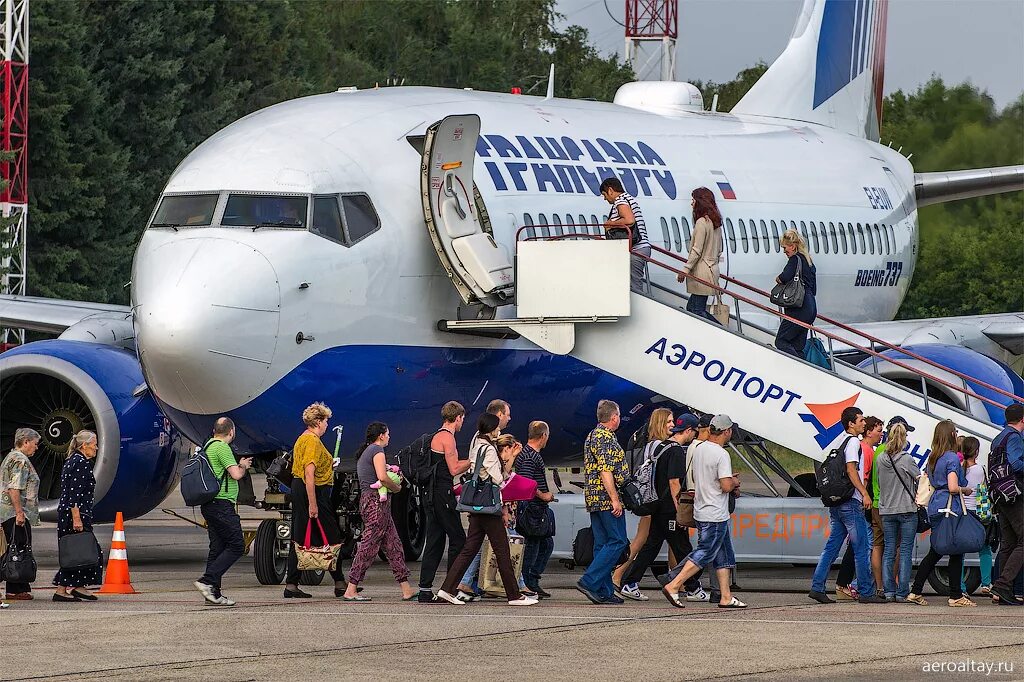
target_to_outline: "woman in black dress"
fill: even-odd
[[[804,240],[800,233],[790,228],[781,237],[780,242],[789,261],[780,276],[775,279],[778,284],[787,283],[793,280],[799,272],[805,291],[804,301],[800,307],[784,307],[784,313],[788,316],[812,325],[816,317],[816,271]],[[808,329],[787,320],[781,320],[774,344],[779,350],[803,359],[807,339]]]
[[[71,441],[69,452],[61,473],[61,493],[58,506],[58,538],[74,533],[92,530],[93,508],[96,481],[93,472],[93,462],[98,450],[98,440],[96,434],[90,431],[80,431]],[[102,554],[99,563],[93,567],[57,571],[53,583],[56,587],[52,600],[60,602],[96,601],[98,597],[85,588],[102,583]]]

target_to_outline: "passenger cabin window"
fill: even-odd
[[[165,196],[161,198],[150,227],[211,226],[218,199],[218,194],[196,194],[194,195],[175,195]]]
[[[832,245],[832,252],[839,254],[839,242],[837,233],[835,225],[832,221],[829,224],[829,232],[831,237]]]
[[[595,214],[591,214],[591,218],[590,222],[591,226],[588,231],[596,236],[600,236],[604,234],[603,228],[599,220]]]
[[[226,226],[306,228],[307,223],[307,213],[308,199],[304,196],[232,194],[228,198],[221,224]]]
[[[682,219],[682,224],[684,235],[683,253],[688,253],[691,247],[692,237],[691,230],[687,218],[683,217]]]
[[[781,250],[780,240],[780,236],[777,224],[775,220],[771,220],[770,222],[772,234],[772,240],[774,244],[775,253],[779,253]]]
[[[737,249],[736,238],[732,221],[728,217],[725,221],[726,228],[728,236],[729,248],[732,253],[736,253]]]
[[[751,239],[754,253],[760,253],[760,243],[757,229],[756,220],[751,219],[749,224],[750,224]]]
[[[749,252],[749,247],[748,236],[746,226],[744,219],[739,219],[738,222],[740,238],[741,242],[742,250],[745,253]]]
[[[552,214],[552,221],[553,225],[552,230],[553,236],[560,237],[564,235],[563,229],[561,224],[561,220],[558,214]]]
[[[817,227],[814,221],[811,221],[809,230],[813,244],[813,251],[816,253],[820,252],[821,248],[819,242],[819,236],[817,231]]]
[[[850,249],[853,254],[857,254],[858,252],[856,240],[856,237],[852,223],[847,223],[847,231],[849,235]]]
[[[536,229],[532,226],[535,224],[533,219],[530,214],[524,214],[524,226],[528,228],[523,231],[527,239],[531,239],[536,238]]]
[[[550,229],[548,225],[548,221],[544,213],[539,213],[538,216],[538,225],[540,229],[540,236],[544,238],[548,238],[551,236]]]
[[[669,230],[668,222],[665,217],[661,217],[660,220],[662,230],[663,238],[663,248],[667,250],[671,249],[671,240]]]
[[[884,253],[887,255],[891,254],[891,247],[888,230],[886,225],[882,223],[880,232],[884,245]]]
[[[760,220],[759,223],[760,225],[764,248],[765,253],[770,253],[771,249],[771,242],[769,238],[767,224],[764,220]]]
[[[859,244],[860,252],[862,255],[867,253],[865,236],[863,226],[861,223],[857,223],[856,227]]]
[[[892,247],[892,251],[894,254],[898,252],[898,247],[895,234],[894,229],[892,225],[888,226]]]
[[[675,217],[671,218],[672,231],[674,240],[675,250],[677,252],[681,252],[682,248],[682,241],[678,221]]]
[[[873,254],[875,253],[875,242],[873,234],[872,225],[866,223],[865,228],[870,253]]]

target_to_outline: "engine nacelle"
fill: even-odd
[[[189,445],[174,429],[160,411],[146,387],[138,360],[133,352],[112,346],[78,341],[52,340],[29,343],[0,354],[0,439],[5,453],[13,444],[15,429],[28,426],[41,433],[42,441],[32,461],[41,478],[40,511],[44,520],[55,521],[60,490],[60,475],[69,442],[77,431],[84,429],[96,431],[100,445],[93,469],[96,479],[95,522],[111,522],[119,510],[129,519],[154,509],[175,485],[179,460],[187,453]]]
[[[991,404],[952,389],[928,378],[933,377],[958,387],[962,387],[1004,406],[1009,404],[1010,399],[1001,394],[915,359],[901,352],[891,350],[881,353],[884,357],[894,359],[926,375],[925,381],[928,397],[968,412],[974,416],[997,425],[1004,424],[1003,408]],[[1016,395],[1024,395],[1024,380],[1005,364],[971,349],[958,345],[936,344],[914,344],[904,346],[905,349],[945,367],[952,369]],[[918,392],[922,391],[920,375],[886,361],[869,358],[859,363],[859,367],[869,370],[876,364],[879,375]]]

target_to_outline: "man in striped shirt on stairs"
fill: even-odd
[[[651,253],[651,246],[648,240],[643,214],[635,198],[625,191],[619,178],[606,178],[600,186],[600,194],[612,207],[608,217],[603,224],[607,239],[624,239],[631,238],[631,261],[630,286],[632,291],[643,293],[645,289],[645,277],[647,261]]]

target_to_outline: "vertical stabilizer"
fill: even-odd
[[[734,108],[732,113],[778,117],[823,124],[850,134],[878,140],[881,111],[888,0],[806,0],[790,41],[782,54]]]

